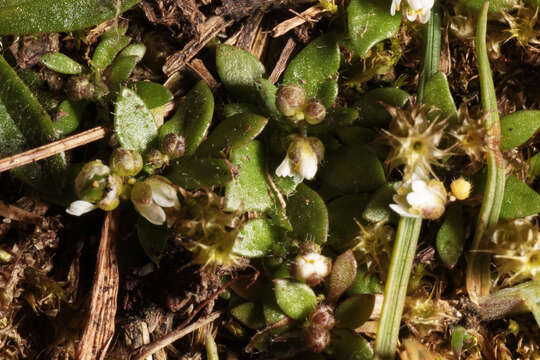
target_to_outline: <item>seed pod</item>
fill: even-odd
[[[326,109],[320,101],[316,99],[310,99],[307,103],[304,109],[304,120],[311,125],[316,125],[320,123],[325,119],[326,115]]]
[[[330,342],[330,332],[322,327],[312,325],[304,329],[302,334],[305,344],[312,352],[319,353],[323,351],[327,347]]]
[[[276,101],[276,105],[279,111],[284,115],[290,117],[294,116],[301,111],[305,103],[306,95],[304,89],[298,85],[292,84],[289,85],[281,86],[277,92]]]
[[[90,81],[86,75],[79,75],[70,77],[66,85],[67,91],[67,95],[69,99],[75,101],[92,99],[94,95],[95,91],[95,86]]]
[[[143,165],[143,160],[141,155],[137,152],[133,150],[119,148],[114,150],[111,156],[110,161],[110,166],[113,172],[120,176],[134,176],[138,174],[142,169]]]
[[[172,159],[179,158],[184,154],[185,150],[185,137],[171,133],[165,136],[162,143],[162,152],[167,155]]]

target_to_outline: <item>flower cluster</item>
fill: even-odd
[[[431,9],[434,4],[434,0],[407,0],[408,5],[406,11],[406,16],[409,21],[414,21],[418,19],[418,21],[424,24],[428,22],[431,14]],[[390,8],[391,15],[395,15],[396,11],[400,11],[401,0],[393,0]]]

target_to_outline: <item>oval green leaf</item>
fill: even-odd
[[[45,54],[41,57],[40,62],[46,67],[51,70],[64,74],[70,74],[72,75],[81,73],[83,69],[82,65],[77,62],[66,55],[57,51],[56,53],[49,53]]]
[[[273,244],[275,242],[279,241],[279,234],[269,221],[265,219],[260,218],[258,219],[251,220],[244,224],[237,238],[233,247],[233,252],[239,255],[249,258],[258,258],[267,255]]]
[[[374,190],[385,184],[385,176],[383,167],[375,152],[369,146],[363,145],[347,145],[330,154],[327,158],[327,162],[321,170],[320,175],[324,182],[330,187],[343,193],[365,192]]]
[[[540,213],[540,195],[514,175],[509,175],[505,184],[505,188],[502,206],[500,216],[501,219],[510,219],[519,218]]]
[[[186,189],[191,190],[203,188],[211,188],[217,186],[223,186],[231,182],[237,170],[230,162],[224,159],[208,158],[188,158],[176,161],[171,167],[166,176],[174,183]]]
[[[432,120],[439,118],[440,120],[449,118],[451,122],[457,122],[457,111],[455,103],[450,90],[448,81],[445,74],[442,72],[438,72],[427,80],[424,86],[424,96],[422,102],[427,105],[436,107],[438,109],[428,113],[428,118]]]
[[[335,360],[372,360],[374,354],[369,342],[365,340],[362,336],[348,329],[337,329],[332,332],[331,346],[334,352]]]
[[[133,88],[146,105],[149,110],[160,107],[173,100],[173,95],[170,90],[161,84],[149,81],[139,81],[132,84]]]
[[[347,290],[346,293],[347,295],[362,294],[379,294],[383,293],[383,287],[378,278],[368,273],[365,267],[362,266],[357,269],[357,274],[353,283]]]
[[[396,193],[394,188],[392,184],[385,184],[377,190],[371,197],[362,215],[363,219],[370,222],[376,223],[384,220],[388,220],[394,213],[390,210],[389,204],[393,202],[393,197]]]
[[[139,59],[135,56],[118,56],[108,72],[107,80],[110,86],[109,87],[112,91],[116,92],[122,84],[126,82],[132,73]]]
[[[505,116],[501,118],[501,135],[500,148],[503,150],[507,150],[521,145],[528,141],[540,128],[540,110],[521,110]]]
[[[491,0],[489,6],[489,13],[499,13],[502,11],[510,11],[513,7],[518,5],[518,2],[515,0]],[[482,7],[486,0],[457,0],[468,8],[476,11],[480,11]]]
[[[136,229],[139,241],[140,244],[147,256],[157,265],[161,258],[166,247],[169,232],[166,225],[157,226],[149,222],[144,218],[139,216],[136,225]]]
[[[123,148],[134,150],[141,153],[145,152],[150,144],[157,135],[157,127],[153,117],[142,100],[133,90],[126,88],[121,88],[115,107],[114,128],[119,142]]]
[[[249,52],[233,46],[221,44],[217,46],[216,55],[216,64],[218,75],[229,93],[241,100],[249,99],[253,102],[257,102],[256,86],[256,82],[265,75],[265,67],[259,60]]]
[[[353,245],[354,238],[359,232],[359,228],[357,221],[361,219],[364,208],[368,198],[368,194],[355,194],[353,195],[346,195],[338,198],[328,203],[328,209],[330,225],[329,243],[333,249],[340,252],[344,251]]]
[[[463,251],[465,235],[464,230],[462,207],[459,203],[449,205],[446,211],[443,223],[438,232],[436,238],[436,249],[443,264],[448,268],[453,268],[456,264]]]
[[[337,257],[332,266],[332,270],[328,282],[328,294],[327,298],[329,304],[336,305],[339,298],[353,283],[357,274],[357,263],[352,250],[349,249]]]
[[[118,35],[111,33],[106,33],[98,44],[93,54],[91,62],[92,67],[101,72],[115,60],[117,54],[130,43],[131,39],[130,37],[123,35]]]
[[[283,78],[283,84],[294,83],[301,85],[305,89],[307,97],[320,99],[326,107],[330,107],[335,100],[338,92],[334,89],[335,85],[329,80],[336,82],[332,79],[336,74],[340,65],[340,54],[337,39],[335,34],[331,33],[322,36],[312,41],[292,60],[285,71]]]
[[[536,153],[529,161],[529,175],[535,177],[540,177],[540,153]]]
[[[293,228],[294,233],[299,236],[301,241],[312,241],[319,244],[326,242],[329,227],[328,212],[325,203],[316,192],[304,184],[299,184],[293,194],[288,198],[286,207],[287,215]]]
[[[259,304],[251,302],[247,302],[237,306],[231,309],[231,315],[241,322],[243,324],[249,328],[256,330],[261,329],[265,327],[265,321],[262,310],[262,306]]]
[[[348,14],[348,28],[352,44],[357,54],[362,57],[377,43],[393,36],[398,32],[401,22],[401,12],[397,12],[393,17],[390,12],[392,0],[351,0],[347,10]]]
[[[369,91],[358,100],[355,106],[359,113],[358,125],[370,127],[368,126],[382,127],[386,126],[390,120],[390,115],[380,103],[381,102],[388,105],[399,107],[403,107],[407,102],[409,97],[408,93],[398,88],[390,87],[385,88],[380,88]]]
[[[71,133],[77,129],[80,123],[85,105],[83,102],[76,102],[69,100],[63,100],[58,107],[56,116],[54,120],[54,124],[56,132],[61,136],[65,136]]]
[[[317,297],[313,290],[307,285],[303,283],[281,279],[274,280],[274,292],[276,297],[276,301],[281,310],[288,316],[296,320],[300,320],[306,318],[317,305]]]
[[[369,319],[375,304],[375,296],[368,294],[351,295],[340,303],[335,312],[336,326],[346,328],[353,329],[353,330],[359,327]]]

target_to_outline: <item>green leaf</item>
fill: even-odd
[[[384,220],[388,220],[394,214],[391,210],[389,206],[393,201],[393,197],[396,192],[392,184],[390,183],[384,185],[377,190],[371,197],[362,215],[363,219],[371,222],[376,223]]]
[[[489,13],[499,13],[502,11],[510,11],[513,7],[518,5],[518,2],[515,0],[490,0],[489,5]],[[479,11],[481,10],[485,0],[458,0],[458,2],[462,3],[468,8],[472,10]]]
[[[340,297],[353,283],[357,274],[357,263],[352,250],[349,249],[337,257],[332,266],[332,270],[329,277],[328,284],[328,293],[327,300],[329,304],[336,305]]]
[[[355,194],[353,195],[346,195],[338,198],[328,203],[328,209],[330,225],[330,229],[329,244],[337,251],[344,251],[352,245],[354,237],[359,233],[359,227],[356,221],[361,220],[362,214],[368,198],[368,194]]]
[[[361,294],[357,295],[352,295],[340,303],[335,312],[336,326],[353,329],[353,330],[359,327],[369,319],[375,304],[375,296],[368,294]]]
[[[540,128],[540,110],[521,110],[505,116],[501,119],[501,137],[500,146],[501,150],[507,150],[521,145],[528,141]]]
[[[309,314],[317,306],[317,297],[313,290],[307,285],[303,283],[281,279],[276,279],[274,282],[274,291],[276,298],[277,304],[286,315],[296,320],[300,320],[306,318]]]
[[[199,81],[188,93],[172,118],[165,123],[159,130],[160,139],[171,132],[185,137],[185,151],[184,156],[192,156],[206,136],[211,123],[214,111],[214,97],[208,85],[203,81]]]
[[[142,60],[146,52],[146,46],[143,44],[140,43],[136,44],[132,44],[127,46],[120,52],[119,56],[133,56],[137,57],[138,61]]]
[[[270,325],[285,318],[286,316],[281,310],[277,304],[274,298],[274,296],[272,296],[271,301],[267,300],[263,304],[263,312],[265,320],[267,325]]]
[[[369,360],[373,359],[373,351],[368,341],[366,341],[363,337],[348,329],[337,329],[332,332],[331,346],[334,351],[334,359],[339,360]]]
[[[115,108],[114,127],[119,142],[123,148],[134,150],[141,153],[145,152],[150,144],[157,135],[157,127],[153,117],[142,100],[133,90],[126,88],[122,88],[119,93]]]
[[[407,102],[409,97],[408,93],[400,89],[392,87],[388,87],[386,88],[380,88],[369,91],[356,102],[355,106],[359,113],[358,125],[369,127],[369,126],[382,127],[387,126],[391,118],[390,114],[386,110],[380,103],[381,103],[397,107],[403,107]]]
[[[108,34],[106,33],[101,39],[96,48],[94,52],[92,57],[91,66],[98,71],[101,72],[111,64],[112,64],[115,59],[117,54],[130,43],[131,39],[130,37],[123,35]]]
[[[139,97],[143,100],[143,101],[149,110],[160,107],[173,100],[173,95],[169,89],[162,85],[154,82],[148,81],[138,81],[131,84]],[[198,104],[190,104],[196,106],[200,104]]]
[[[345,145],[362,144],[366,144],[372,141],[377,135],[377,134],[374,130],[358,126],[347,126],[345,127],[341,127],[337,129],[337,134],[339,138]]]
[[[263,314],[261,305],[256,303],[251,302],[247,302],[237,306],[231,309],[231,315],[241,322],[243,324],[249,328],[256,330],[261,329],[265,327],[265,320]]]
[[[110,68],[109,74],[107,80],[110,85],[110,89],[115,92],[119,89],[122,84],[126,82],[131,75],[138,61],[139,61],[137,56],[118,56]]]
[[[530,166],[529,168],[529,172],[530,176],[536,177],[540,177],[540,153],[536,153],[529,161]]]
[[[113,18],[137,4],[141,0],[41,0],[37,1],[17,0],[4,1],[0,2],[0,35],[16,35],[45,32],[66,32],[84,29],[101,23]],[[116,9],[119,4],[121,9]]]
[[[348,29],[354,49],[358,55],[362,57],[366,55],[372,46],[383,40],[393,37],[398,32],[401,22],[401,12],[397,12],[393,17],[390,13],[391,0],[351,0],[347,10],[348,14]]]
[[[466,329],[461,326],[457,326],[453,329],[451,337],[451,346],[452,352],[457,355],[456,356],[460,357],[465,342],[466,334],[467,336]]]
[[[427,117],[431,120],[438,118],[440,120],[450,118],[451,122],[457,122],[457,109],[451,93],[446,75],[442,72],[438,72],[426,81],[424,91],[424,96],[422,102],[427,105],[436,107],[438,110],[429,113]]]
[[[322,101],[326,107],[330,107],[333,103],[338,92],[334,89],[335,85],[330,81],[336,74],[340,65],[340,54],[336,36],[335,34],[331,33],[322,36],[309,43],[290,63],[284,73],[283,80],[283,84],[294,83],[301,85],[305,90],[308,98],[316,98]]]
[[[77,62],[66,55],[57,51],[56,53],[49,53],[45,54],[41,57],[40,62],[46,67],[51,70],[64,74],[70,74],[72,75],[81,73],[83,69],[82,65]]]
[[[362,294],[381,294],[383,291],[383,287],[380,282],[379,279],[374,276],[369,274],[364,266],[362,266],[357,269],[357,274],[352,285],[347,289],[346,293],[347,295]]]
[[[443,223],[437,234],[436,241],[436,249],[444,265],[448,268],[453,268],[456,264],[463,251],[465,237],[463,220],[462,207],[460,203],[448,205]]]
[[[217,46],[216,55],[216,64],[218,75],[229,93],[239,99],[243,100],[247,99],[251,102],[257,102],[256,82],[265,75],[265,69],[263,64],[254,56],[248,52],[239,48],[233,46],[221,44]]]
[[[217,186],[223,186],[231,182],[237,170],[230,162],[224,159],[208,158],[181,158],[172,165],[166,176],[174,183],[188,190],[204,188],[211,188]]]
[[[327,160],[320,172],[320,176],[327,185],[343,193],[365,192],[374,190],[385,184],[385,176],[383,167],[375,152],[369,146],[361,145],[347,145],[328,155]]]
[[[235,149],[244,146],[257,137],[267,124],[268,120],[259,115],[248,113],[243,113],[227,118],[217,125],[204,143],[198,148],[197,155],[200,156],[219,155],[221,151],[228,149]]]
[[[157,226],[149,222],[144,218],[139,216],[136,225],[136,229],[139,241],[140,244],[147,256],[157,265],[158,265],[166,246],[169,233],[167,225]]]
[[[243,147],[239,147],[231,151],[230,157],[233,164],[238,170],[238,176],[226,186],[225,192],[226,206],[227,210],[263,211],[273,206],[274,202],[265,172],[265,159],[262,144],[257,141],[252,141]]]
[[[505,186],[503,201],[500,214],[500,218],[505,220],[510,219],[519,218],[540,213],[540,195],[514,175],[510,175],[507,179]]]
[[[258,219],[251,220],[245,223],[233,247],[233,252],[239,255],[249,258],[259,258],[267,255],[273,244],[275,242],[279,241],[279,234],[269,220],[260,218]]]
[[[55,130],[60,136],[65,136],[71,133],[77,129],[81,121],[85,105],[83,102],[76,102],[69,100],[63,100],[58,107],[56,116],[54,120],[54,124]]]
[[[295,192],[288,198],[286,212],[295,233],[299,236],[301,241],[312,241],[319,244],[326,242],[329,227],[328,212],[325,203],[316,192],[304,184],[299,184]]]

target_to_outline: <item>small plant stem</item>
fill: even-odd
[[[495,225],[498,221],[503,199],[505,182],[505,162],[499,149],[500,135],[500,124],[495,91],[487,51],[486,40],[487,18],[489,2],[485,2],[478,20],[476,39],[476,48],[480,82],[481,86],[481,97],[483,109],[487,114],[484,124],[488,139],[487,164],[487,176],[483,200],[477,222],[476,230],[466,271],[466,282],[467,290],[472,301],[476,303],[480,297],[488,295],[490,290],[490,254],[478,253],[478,250],[487,248],[484,243],[485,234],[489,227]]]
[[[395,355],[401,320],[403,310],[405,302],[407,289],[422,223],[422,218],[404,218],[402,217],[399,222],[388,275],[385,287],[383,304],[378,326],[375,347],[375,359],[393,359]]]
[[[40,160],[44,159],[63,152],[98,140],[103,138],[107,135],[107,130],[104,126],[99,126],[94,128],[71,136],[27,151],[8,157],[0,159],[0,172],[2,172]]]
[[[406,218],[402,217],[399,222],[388,275],[386,280],[383,303],[377,331],[375,346],[375,359],[393,359],[395,355],[408,284],[422,224],[422,218]],[[436,4],[432,10],[431,18],[425,31],[424,59],[417,96],[417,104],[422,101],[426,81],[438,71],[439,67],[441,39],[441,16],[439,8]]]

